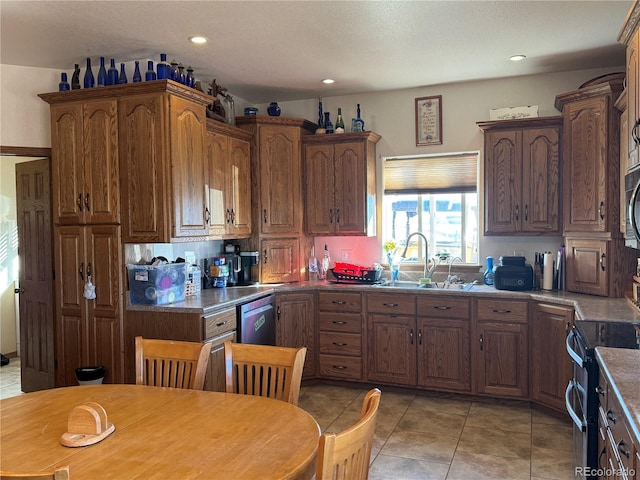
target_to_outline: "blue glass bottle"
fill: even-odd
[[[194,71],[192,67],[188,66],[187,68],[186,85],[192,88],[195,88],[195,78],[193,73]]]
[[[157,79],[157,76],[153,66],[153,61],[148,61],[148,69],[145,74],[145,81],[152,81]]]
[[[125,64],[121,62],[120,69],[120,73],[118,79],[118,84],[127,84],[128,82],[127,75],[126,77]]]
[[[75,64],[74,67],[74,72],[72,77],[71,88],[75,90],[75,89],[79,89],[81,88],[80,83],[80,69],[79,64]]]
[[[135,61],[135,66],[133,78],[133,83],[137,83],[142,81],[141,73],[140,70],[139,65],[139,61]]]
[[[333,134],[334,132],[334,128],[332,123],[330,119],[330,112],[325,112],[324,115],[325,118],[324,123],[326,134]]]
[[[115,61],[112,57],[112,59],[110,59],[110,66],[107,72],[107,85],[116,85],[118,82],[118,71],[115,65]]]
[[[91,69],[91,59],[87,57],[87,66],[84,77],[84,88],[93,88],[95,80]]]
[[[178,62],[174,59],[173,59],[170,64],[169,79],[178,82],[179,80]]]
[[[186,75],[183,64],[181,62],[178,66],[178,82],[182,84],[186,85]]]
[[[161,60],[157,65],[157,80],[167,79],[171,78],[170,77],[170,67],[166,60],[166,54],[162,53],[160,54]]]
[[[70,86],[67,80],[67,73],[63,72],[61,74],[61,80],[59,83],[59,91],[66,91],[70,90]]]
[[[106,86],[107,84],[107,72],[105,66],[105,59],[104,57],[100,57],[100,65],[97,77],[97,85],[100,86]]]
[[[484,283],[487,285],[493,285],[494,283],[494,274],[493,257],[489,256],[487,257],[486,258],[487,264],[487,268],[483,276]]]

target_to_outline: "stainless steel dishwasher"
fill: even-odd
[[[238,320],[237,329],[237,339],[238,343],[269,345],[275,345],[275,329],[274,296],[270,295],[237,306],[237,316]]]

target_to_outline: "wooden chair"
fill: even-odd
[[[204,343],[149,339],[145,339],[139,336],[135,338],[136,349],[135,354],[136,376],[136,384],[199,390],[203,389],[211,348],[211,343]]]
[[[295,348],[225,342],[225,374],[226,392],[262,396],[282,400],[297,406],[299,396],[302,373],[307,347]]]
[[[374,388],[366,394],[362,407],[360,419],[352,426],[337,434],[333,433],[325,433],[320,436],[316,468],[316,480],[366,480],[368,475],[377,414],[381,393],[379,389]]]
[[[57,467],[54,471],[50,472],[21,473],[0,471],[0,480],[12,480],[16,479],[23,480],[69,480],[69,466]]]

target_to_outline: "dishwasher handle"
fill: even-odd
[[[580,368],[584,368],[584,361],[578,353],[571,346],[573,339],[576,335],[575,327],[567,334],[566,343],[566,349],[568,353],[572,359]]]
[[[572,390],[577,389],[581,389],[580,385],[573,379],[568,383],[565,393],[565,404],[567,411],[574,423],[582,432],[586,431],[587,422],[583,419],[580,418],[573,408],[571,404],[571,394]]]

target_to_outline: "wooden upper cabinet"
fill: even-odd
[[[261,258],[259,267],[253,268],[260,268],[260,283],[296,282],[300,281],[300,271],[298,267],[300,263],[300,242],[299,238],[277,238],[262,238],[260,245]]]
[[[306,232],[310,234],[343,235],[374,235],[376,222],[375,201],[376,196],[375,153],[375,145],[381,137],[371,132],[362,133],[321,136],[307,136],[303,138],[305,191],[306,196],[305,207]]]
[[[619,130],[620,116],[613,104],[622,91],[623,78],[616,79],[557,96],[555,104],[557,108],[563,111],[563,142],[564,174],[563,191],[564,231],[565,235],[584,232],[597,233],[609,233],[615,236],[621,236],[619,225],[620,200],[619,151]]]
[[[120,217],[117,111],[117,102],[113,100],[96,100],[89,102],[58,103],[51,105],[53,190],[54,206],[54,224],[66,225],[112,223],[119,223]]]
[[[560,217],[560,179],[561,173],[560,140],[562,117],[544,117],[532,119],[482,122],[477,123],[484,130],[485,166],[485,233],[491,235],[509,234],[538,235],[557,235],[561,234]]]
[[[250,167],[250,143],[251,135],[242,130],[209,120],[207,124],[205,143],[207,170],[207,184],[205,189],[207,198],[207,212],[209,235],[224,238],[241,238],[251,235],[251,190]]]
[[[640,121],[640,32],[640,6],[638,2],[634,2],[624,24],[621,29],[617,40],[626,46],[626,81],[628,124],[628,131],[623,140],[623,145],[621,152],[624,158],[628,160],[627,168],[631,169],[637,166],[640,161],[639,149]]]

